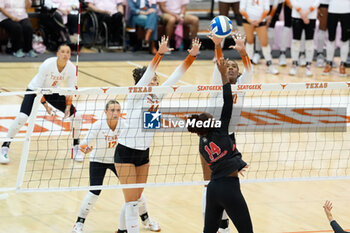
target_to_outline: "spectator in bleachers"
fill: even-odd
[[[65,24],[69,31],[70,36],[71,35],[75,35],[71,38],[76,38],[76,34],[78,33],[78,16],[79,4],[79,0],[46,0],[45,2],[47,5],[47,2],[51,2],[52,6],[56,8],[59,15],[61,15],[63,24]]]
[[[156,0],[128,0],[128,4],[130,11],[128,22],[130,27],[139,26],[144,27],[146,31],[144,39],[146,43],[149,43],[150,53],[156,54],[157,50],[156,49],[156,43],[158,36],[158,20]]]
[[[118,46],[122,45],[123,41],[123,29],[124,31],[123,22],[123,17],[124,13],[123,0],[85,0],[88,4],[88,9],[96,13],[98,18],[99,22],[104,22],[107,24],[109,37],[109,45],[114,46]]]
[[[199,24],[199,20],[197,16],[186,14],[186,5],[189,4],[189,0],[180,0],[176,1],[170,0],[158,0],[159,7],[162,13],[161,19],[164,24],[166,28],[165,32],[167,37],[171,38],[174,32],[175,27],[182,27],[178,30],[180,30],[180,35],[183,30],[182,26],[190,26],[190,39],[196,38],[198,32]],[[177,36],[178,28],[176,28],[175,32],[175,36]],[[178,42],[176,47],[180,47]],[[181,40],[183,38],[180,36]],[[177,40],[179,39],[174,38]]]
[[[0,0],[0,27],[2,27],[8,32],[12,45],[13,55],[17,57],[25,57],[23,56],[35,57],[37,56],[32,47],[32,40],[34,31],[30,21],[29,22],[28,15],[26,9],[31,7],[31,0],[15,0],[17,1],[9,0]]]
[[[44,7],[41,9],[39,17],[40,30],[43,35],[44,43],[47,49],[52,51],[56,51],[59,45],[63,43],[67,44],[71,43],[68,31],[68,29],[64,23],[64,20],[59,10],[60,5],[59,1],[51,0],[45,0]]]

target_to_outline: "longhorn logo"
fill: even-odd
[[[109,88],[100,88],[102,89],[105,94],[106,92]]]
[[[288,84],[286,84],[279,84],[281,85],[284,90],[287,85]]]

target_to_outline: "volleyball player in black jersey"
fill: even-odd
[[[241,155],[237,150],[229,134],[228,129],[229,123],[231,118],[233,101],[231,87],[227,74],[227,61],[222,58],[216,62],[221,75],[223,86],[223,93],[224,103],[220,118],[221,124],[221,128],[214,128],[196,127],[208,120],[212,120],[213,117],[207,113],[203,113],[199,115],[192,115],[190,118],[191,121],[195,120],[195,124],[188,127],[189,132],[196,133],[200,137],[199,150],[204,159],[209,165],[212,172],[211,178],[207,190],[204,233],[216,233],[219,227],[223,210],[225,210],[237,229],[239,233],[253,233],[253,228],[248,208],[244,198],[240,190],[240,186],[238,177],[238,173],[248,166],[242,159]]]

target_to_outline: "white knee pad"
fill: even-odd
[[[282,51],[286,51],[287,45],[287,44],[289,41],[290,36],[291,32],[291,28],[285,27],[284,26],[282,33],[282,38],[280,44],[280,50]]]
[[[268,43],[270,46],[271,50],[273,50],[274,40],[274,28],[268,28]]]
[[[266,61],[267,62],[272,60],[271,51],[271,49],[269,45],[268,45],[264,47],[262,47],[262,51]]]
[[[137,201],[133,201],[131,202],[127,202],[125,205],[125,218],[126,226],[128,233],[139,233],[138,216],[138,203]]]
[[[327,44],[327,55],[326,53],[327,60],[328,62],[332,62],[334,57],[335,49],[335,41],[328,41]]]
[[[127,230],[126,226],[125,213],[126,204],[124,204],[122,208],[120,213],[119,224],[118,229],[123,230]]]
[[[344,42],[342,41],[340,48],[341,62],[344,62],[344,64],[347,60],[348,55],[349,51],[349,40],[348,40]]]
[[[305,52],[306,47],[305,40],[305,29],[304,31],[303,29],[301,38],[300,43],[300,50],[301,52]]]
[[[292,61],[298,61],[299,59],[300,44],[300,40],[293,40],[292,43],[291,49],[291,53]]]
[[[89,213],[91,209],[92,209],[98,198],[98,195],[96,195],[90,192],[88,192],[88,193],[83,200],[83,201],[80,208],[79,214],[78,216],[85,219]]]
[[[26,122],[29,116],[24,113],[20,112],[12,123],[8,131],[7,136],[9,138],[13,138],[23,126]]]
[[[141,196],[138,200],[139,211],[139,215],[143,215],[143,214],[147,213],[146,200],[143,194],[141,194]]]
[[[307,62],[311,63],[313,59],[314,51],[314,44],[313,40],[306,40],[305,43],[305,48],[306,62]]]
[[[321,30],[318,31],[317,42],[317,52],[319,53],[323,53],[324,45],[325,38],[327,33],[327,31]]]

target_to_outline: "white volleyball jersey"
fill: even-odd
[[[291,0],[291,3],[293,8],[292,13],[292,17],[295,18],[300,18],[300,15],[297,10],[300,8],[303,11],[308,11],[313,8],[312,12],[309,13],[308,16],[309,19],[316,19],[317,15],[317,8],[319,5],[319,0]]]
[[[329,1],[329,5],[328,12],[330,13],[334,13],[343,14],[350,13],[350,0],[331,0]]]
[[[269,6],[270,2],[269,0],[241,0],[240,5],[240,11],[246,12],[248,16],[251,20],[257,20],[261,19],[262,16],[265,11],[269,12],[270,8]]]
[[[57,61],[57,57],[53,57],[45,60],[39,67],[39,71],[36,75],[31,81],[28,86],[28,88],[33,90],[39,88],[54,88],[59,87],[61,83],[65,80],[67,80],[67,87],[74,87],[76,83],[76,69],[72,62],[68,61],[62,72],[58,72]]]
[[[130,148],[141,150],[145,150],[149,148],[153,141],[154,133],[143,129],[143,111],[156,111],[159,107],[162,96],[157,96],[153,94],[129,94],[127,98],[127,102],[126,107],[123,108],[126,113],[126,119],[123,124],[123,128],[120,135],[119,139],[119,143]],[[168,80],[163,83],[162,86],[170,86],[175,85],[196,58],[188,55],[184,62],[180,65],[179,65],[168,79]],[[136,86],[147,86],[150,82],[154,75],[154,71],[159,63],[161,58],[158,53],[157,54],[141,79]]]
[[[232,91],[233,103],[233,109],[229,125],[229,133],[235,132],[241,118],[241,113],[243,106],[244,102],[245,92],[236,91]],[[253,69],[251,65],[250,59],[248,55],[241,58],[244,65],[244,71],[237,80],[236,85],[245,84],[252,84]],[[210,105],[215,107],[215,113],[213,113],[214,117],[217,113],[221,114],[223,103],[223,93],[211,94]],[[221,75],[216,65],[215,64],[212,80],[212,84],[222,85]],[[220,105],[222,107],[216,107]],[[221,58],[216,58],[219,59]]]
[[[97,162],[101,163],[114,164],[114,154],[116,146],[118,143],[118,138],[120,134],[120,130],[122,118],[119,118],[119,121],[115,129],[115,130],[110,129],[106,119],[102,119],[94,123],[89,131],[86,136],[81,143],[81,145],[86,145],[91,146],[93,141],[96,140],[96,142],[90,155],[90,162]]]
[[[329,4],[330,0],[320,0],[320,4],[330,5]]]

